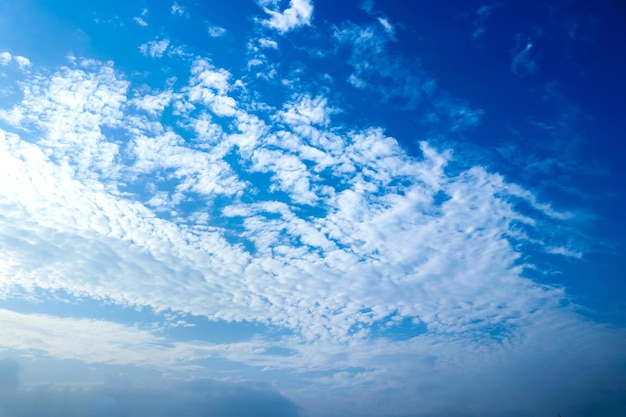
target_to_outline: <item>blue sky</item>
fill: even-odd
[[[67,1],[3,0],[0,11],[0,416],[366,416],[618,416],[626,410],[625,254],[626,168],[622,115],[626,102],[625,8],[617,2],[412,2],[289,0],[239,0],[228,2]]]

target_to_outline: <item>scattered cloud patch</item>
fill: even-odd
[[[170,39],[164,39],[158,40],[150,41],[139,46],[139,49],[143,55],[152,57],[153,58],[161,58],[164,54],[168,48],[170,44]]]
[[[141,96],[131,101],[137,108],[141,109],[146,111],[153,116],[162,113],[165,108],[174,100],[178,97],[170,89],[169,91],[159,92],[151,95],[147,95]]]
[[[208,32],[210,36],[215,38],[224,36],[227,34],[227,30],[225,28],[217,26],[212,26],[208,28]]]
[[[178,16],[183,16],[186,12],[184,8],[180,5],[177,3],[173,3],[170,9],[170,13],[173,15]]]
[[[139,26],[146,27],[148,26],[148,23],[145,19],[147,16],[149,12],[148,13],[148,9],[144,8],[139,16],[134,17],[133,19]]]
[[[136,17],[133,19],[139,26],[146,27],[148,26],[148,23],[141,17]]]
[[[263,37],[312,24],[312,2],[263,0],[256,2],[269,13],[262,25],[258,19],[245,19],[243,50],[207,47],[206,33],[184,48],[172,38],[148,38],[119,48],[139,48],[143,55],[155,58],[184,55],[185,59],[151,60],[135,53],[136,68],[71,56],[68,63],[55,67],[32,66],[18,73],[19,57],[1,53],[0,111],[0,349],[18,358],[80,364],[96,377],[153,372],[146,385],[38,385],[20,381],[20,366],[0,359],[0,417],[36,414],[35,404],[44,404],[50,415],[91,415],[81,404],[118,415],[248,415],[299,415],[299,410],[277,392],[254,384],[193,380],[208,373],[232,381],[263,380],[306,407],[308,415],[442,414],[460,409],[469,414],[547,415],[557,409],[574,416],[594,402],[611,405],[601,415],[615,415],[624,397],[625,331],[584,316],[567,286],[581,277],[573,274],[552,285],[533,273],[556,274],[559,262],[580,264],[589,252],[572,230],[582,221],[580,211],[558,209],[537,196],[534,185],[521,186],[497,172],[503,167],[465,153],[454,137],[472,142],[477,135],[496,133],[485,114],[504,115],[488,104],[500,91],[463,100],[441,90],[448,80],[423,71],[413,44],[402,44],[412,30],[400,30],[369,1],[353,20],[298,33],[298,45]],[[520,165],[532,146],[564,147],[557,137],[576,138],[571,121],[583,113],[559,106],[557,115],[525,116],[534,132],[554,139],[548,144],[510,147],[512,158]],[[167,19],[190,14],[171,1],[160,11]],[[471,15],[481,26],[495,6],[484,6]],[[546,87],[537,101],[548,107],[554,100],[554,87]],[[534,47],[512,67],[525,75],[524,60],[536,60]],[[189,19],[201,36],[210,20]],[[576,165],[566,154],[550,163]],[[473,74],[451,71],[463,83]],[[242,30],[242,23],[227,22],[229,30]],[[520,40],[511,58],[525,51]],[[537,258],[550,262],[547,273]],[[132,25],[132,15],[118,20]]]
[[[393,35],[395,31],[394,27],[391,24],[387,19],[382,17],[378,17],[378,20],[388,34]]]
[[[31,63],[29,59],[25,57],[17,55],[13,55],[10,53],[5,51],[0,53],[0,66],[6,66],[12,62],[15,62],[20,69],[23,70],[31,66]]]
[[[302,26],[310,26],[313,13],[313,4],[311,0],[290,0],[289,7],[281,12],[264,7],[264,11],[271,17],[262,21],[263,25],[275,30],[282,34],[290,31]]]
[[[264,48],[277,49],[278,47],[278,45],[276,41],[269,39],[263,38],[259,38],[258,41],[259,45]]]
[[[12,59],[12,55],[8,52],[5,51],[0,53],[0,65],[4,66],[8,65],[11,61]]]
[[[25,57],[21,56],[14,56],[13,58],[17,64],[20,69],[24,69],[31,66],[31,63],[29,59]]]

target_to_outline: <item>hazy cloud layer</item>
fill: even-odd
[[[293,417],[301,415],[300,409],[288,400],[269,387],[242,383],[232,383],[208,380],[197,380],[193,382],[183,382],[172,385],[149,388],[141,388],[122,384],[85,387],[64,387],[51,385],[34,387],[19,386],[15,384],[3,388],[0,392],[0,417],[30,417],[34,416],[67,417],[115,416],[152,417],[179,415],[199,417],[220,415],[225,417],[262,416],[278,416]],[[6,360],[0,363],[0,370],[16,375],[18,366]]]

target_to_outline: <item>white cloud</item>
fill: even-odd
[[[148,24],[145,18],[146,18],[149,13],[148,9],[144,8],[143,8],[140,15],[133,18],[134,21],[139,25],[143,27],[147,27],[149,25]]]
[[[313,5],[311,0],[290,0],[290,6],[282,12],[272,10],[266,7],[264,9],[265,12],[270,15],[270,18],[262,21],[263,24],[268,27],[276,30],[280,33],[285,33],[302,26],[310,26],[313,13]]]
[[[139,46],[139,50],[140,50],[142,54],[156,58],[161,58],[167,49],[170,44],[170,39],[163,39],[159,41],[150,41]]]
[[[538,231],[572,217],[536,200],[534,194],[479,166],[449,172],[453,154],[421,142],[418,158],[410,155],[380,128],[345,127],[332,119],[339,111],[325,95],[295,94],[277,108],[247,99],[234,75],[203,58],[191,63],[188,84],[162,91],[133,85],[109,63],[81,60],[45,75],[34,74],[21,84],[23,98],[0,115],[20,135],[0,130],[0,248],[0,297],[20,291],[34,298],[42,291],[162,311],[184,312],[211,320],[254,322],[278,327],[288,335],[262,334],[244,342],[226,345],[174,342],[145,329],[103,321],[20,314],[0,309],[2,347],[39,349],[59,358],[73,357],[86,361],[124,361],[172,366],[216,356],[247,365],[290,370],[313,391],[321,386],[360,387],[373,383],[381,391],[416,375],[420,384],[436,386],[455,377],[459,362],[487,375],[497,389],[502,363],[528,363],[527,351],[563,352],[573,343],[572,357],[594,367],[606,364],[590,353],[597,348],[607,349],[619,336],[576,315],[573,307],[562,307],[568,298],[562,289],[537,283],[524,276],[525,261],[510,239],[525,240],[519,224]],[[422,323],[427,333],[399,341],[375,334],[375,326],[390,327],[403,320]],[[576,254],[579,250],[556,240],[543,248],[551,253]],[[516,212],[512,201],[521,200],[542,214],[536,218]],[[295,354],[279,357],[263,353],[276,344]],[[459,119],[479,117],[461,105],[455,112]],[[170,107],[177,112],[175,123],[158,117]],[[415,399],[418,384],[401,392]],[[306,376],[307,371],[324,371],[328,376]],[[441,400],[449,392],[442,388],[435,390]]]
[[[170,90],[166,91],[160,92],[150,95],[143,95],[131,101],[132,104],[141,109],[146,111],[152,115],[157,115],[163,112],[164,108],[169,105],[169,104],[178,97]]]
[[[476,17],[472,23],[473,29],[472,38],[477,39],[481,37],[486,31],[486,21],[496,8],[501,5],[497,3],[487,5],[482,5],[476,9],[475,14]]]
[[[127,82],[116,78],[115,72],[110,63],[96,66],[92,61],[81,61],[71,67],[63,67],[47,78],[39,78],[27,89],[21,105],[17,105],[10,112],[0,111],[0,118],[12,124],[23,125],[41,130],[39,144],[49,155],[72,163],[73,168],[84,175],[91,175],[93,169],[106,176],[115,176],[115,161],[118,151],[118,145],[113,141],[107,140],[102,133],[102,128],[119,126],[122,115],[122,108],[126,100]]]
[[[5,51],[0,53],[0,65],[5,66],[11,62],[12,58],[12,57],[10,53]]]
[[[280,118],[290,125],[327,125],[330,121],[330,115],[334,110],[328,106],[327,100],[323,97],[311,98],[309,95],[295,96],[293,102],[286,106],[284,110],[279,113]]]
[[[25,57],[17,55],[13,56],[9,52],[0,52],[0,66],[6,66],[13,61],[17,64],[20,69],[23,70],[31,66],[31,63],[29,59]]]
[[[221,37],[227,34],[227,30],[225,28],[217,26],[213,26],[209,27],[208,32],[211,37]]]
[[[185,13],[185,9],[177,3],[175,3],[171,6],[170,10],[171,14],[177,16],[183,16]]]
[[[134,17],[133,20],[139,25],[143,27],[147,27],[148,25],[148,23],[141,17]]]
[[[147,331],[100,320],[62,318],[38,314],[21,314],[0,308],[0,324],[3,329],[0,339],[0,347],[27,350],[37,346],[52,356],[59,359],[72,359],[92,363],[130,364],[132,363],[145,364],[147,358],[153,355],[163,361],[163,365],[172,364],[174,358],[171,351],[167,347],[164,340]]]
[[[190,85],[187,90],[188,95],[190,102],[200,102],[209,106],[214,113],[220,116],[233,116],[236,111],[237,104],[235,100],[226,94],[230,88],[229,82],[230,74],[225,69],[215,69],[207,60],[196,60],[191,68],[192,76],[190,81]]]
[[[278,45],[276,41],[268,39],[263,38],[259,38],[261,39],[258,39],[259,45],[261,45],[261,47],[273,49],[277,49],[278,47]]]
[[[516,295],[515,306],[524,301],[531,310],[560,294],[547,292],[545,296],[524,295],[525,280],[518,277],[517,259],[503,235],[514,233],[509,224],[527,220],[513,211],[503,196],[513,193],[516,197],[530,198],[479,167],[450,178],[442,170],[450,156],[423,145],[424,161],[414,161],[404,153],[396,141],[376,129],[339,135],[329,130],[332,111],[324,97],[297,96],[274,116],[279,123],[270,128],[241,110],[236,100],[227,95],[232,90],[229,73],[201,59],[192,65],[190,83],[182,92],[145,94],[128,102],[155,115],[173,99],[205,106],[219,116],[237,119],[241,133],[226,135],[211,127],[210,119],[198,120],[182,114],[200,135],[211,130],[222,139],[203,139],[208,147],[193,149],[178,135],[161,127],[145,129],[142,119],[129,114],[122,116],[126,83],[118,81],[110,66],[94,67],[95,73],[66,69],[43,86],[32,86],[34,97],[27,97],[18,111],[48,134],[35,147],[14,139],[5,151],[5,164],[15,182],[7,183],[7,201],[24,201],[42,208],[37,223],[49,225],[52,240],[78,227],[95,228],[107,236],[117,229],[108,242],[110,252],[134,276],[132,263],[124,253],[128,241],[146,249],[144,269],[162,268],[168,262],[151,248],[175,245],[180,249],[167,249],[168,254],[197,253],[197,261],[178,259],[181,268],[193,276],[222,276],[200,265],[217,265],[202,252],[187,246],[198,239],[166,221],[156,219],[147,207],[74,183],[72,169],[47,161],[38,148],[51,149],[59,162],[66,158],[81,169],[81,178],[90,178],[88,171],[103,153],[101,146],[113,147],[106,171],[131,181],[139,173],[154,176],[155,197],[160,189],[158,177],[164,172],[176,183],[176,201],[183,201],[186,194],[237,196],[249,187],[223,159],[237,143],[248,171],[266,174],[273,180],[266,193],[284,192],[278,223],[262,214],[269,205],[243,221],[244,236],[263,251],[273,251],[273,260],[250,256],[222,240],[219,230],[202,238],[215,243],[210,253],[223,252],[222,269],[235,257],[245,262],[256,283],[240,295],[247,299],[259,299],[261,291],[272,301],[267,316],[243,305],[212,307],[189,304],[188,297],[142,290],[116,289],[122,282],[105,279],[106,275],[81,272],[64,279],[62,286],[81,284],[75,289],[98,298],[106,294],[113,299],[161,308],[187,309],[198,314],[220,314],[245,319],[271,317],[282,325],[294,326],[311,337],[345,338],[349,321],[322,331],[316,321],[345,320],[340,316],[321,320],[324,309],[343,304],[353,313],[369,303],[380,309],[373,321],[404,305],[401,315],[420,317],[431,326],[452,329],[467,326],[468,312],[450,315],[446,308],[481,293],[487,306],[510,303],[487,285],[496,274],[511,287],[507,293]],[[441,276],[465,277],[464,288],[473,292],[455,293],[453,281],[437,283],[439,290],[430,289],[432,298],[417,307],[405,297],[426,297],[417,286],[400,292],[380,285],[387,280],[398,282],[428,281]],[[328,300],[309,319],[294,311],[285,316],[283,291],[296,293],[304,306],[320,299]],[[133,158],[123,163],[115,157],[119,146],[98,132],[103,123],[128,129],[130,140],[122,153]],[[300,277],[297,292],[285,281],[286,287],[262,284],[274,274]],[[309,204],[325,210],[326,217],[302,218],[291,204]],[[48,170],[36,178],[43,184],[48,177],[61,181],[33,193],[27,172]],[[45,286],[43,279],[34,279],[41,266],[25,274],[15,271],[11,274]],[[168,230],[172,237],[142,236],[142,230]],[[212,297],[225,299],[241,290],[225,287]],[[338,284],[337,275],[361,277],[358,281]],[[436,193],[446,193],[450,199],[438,205],[433,203]],[[179,272],[172,268],[162,279],[176,281]],[[58,270],[72,269],[59,257]],[[73,120],[59,132],[59,121]],[[254,206],[235,205],[254,214]],[[22,162],[9,156],[22,151]],[[125,213],[125,225],[120,229],[120,213]],[[57,207],[45,202],[54,195]],[[78,276],[100,278],[91,283]],[[141,289],[141,278],[130,280]],[[270,194],[264,197],[269,204],[276,197]],[[95,120],[92,113],[109,116]],[[310,323],[306,329],[293,321]],[[106,98],[92,103],[94,95]],[[231,218],[238,212],[225,210]],[[75,248],[87,245],[77,240]],[[92,131],[92,142],[84,141]],[[339,183],[330,186],[330,177]],[[448,258],[452,252],[458,260]]]
[[[391,35],[393,35],[395,31],[394,27],[393,26],[387,19],[382,17],[378,17],[378,20],[383,27],[384,27],[385,31]]]
[[[546,248],[546,253],[556,254],[568,257],[574,257],[572,258],[582,259],[583,255],[583,253],[579,251],[575,251],[567,248],[568,247],[550,247]]]

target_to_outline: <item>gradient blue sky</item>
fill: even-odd
[[[326,0],[138,1],[1,0],[0,5],[0,417],[60,416],[285,416],[443,417],[464,416],[626,416],[626,240],[626,151],[623,116],[626,105],[626,7],[620,2],[330,1]]]

